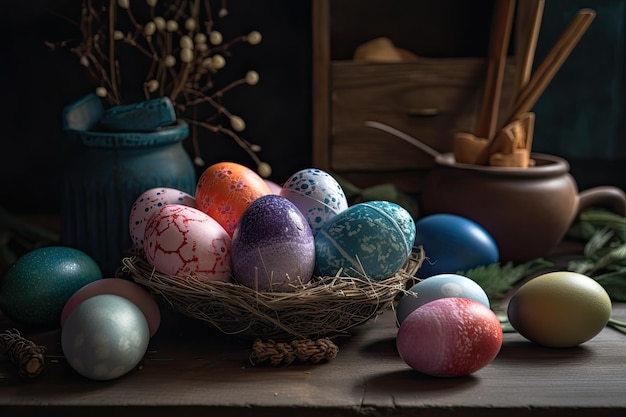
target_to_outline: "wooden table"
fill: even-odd
[[[437,378],[425,376],[411,369],[399,358],[395,346],[396,329],[392,313],[388,312],[355,330],[351,336],[337,340],[339,355],[328,363],[315,365],[291,365],[284,367],[254,366],[248,361],[252,342],[218,334],[206,325],[165,312],[161,328],[152,340],[145,358],[136,370],[118,379],[104,382],[88,380],[75,373],[62,358],[59,330],[28,334],[34,341],[47,347],[46,367],[38,378],[26,382],[18,378],[12,365],[6,358],[0,359],[0,416],[137,416],[220,416],[409,416],[623,416],[626,411],[626,333],[607,327],[594,339],[576,348],[554,349],[535,346],[515,333],[505,333],[502,350],[491,364],[471,376],[456,378]],[[615,305],[614,318],[626,319],[626,305]],[[0,319],[0,328],[7,328],[11,323]]]

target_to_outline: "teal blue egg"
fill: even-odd
[[[74,293],[85,285],[102,278],[102,272],[95,260],[85,253],[73,248],[61,246],[51,246],[33,250],[20,257],[7,271],[0,281],[0,308],[6,316],[18,323],[27,325],[51,327],[58,327],[61,313],[66,302]]]
[[[69,365],[78,373],[90,379],[97,380],[110,380],[120,377],[134,369],[144,356],[147,349],[150,337],[149,325],[142,311],[131,301],[121,296],[110,294],[101,294],[89,298],[78,305],[66,320],[61,332],[61,342],[63,353]]]
[[[338,275],[382,280],[395,274],[405,263],[411,252],[415,236],[415,225],[408,211],[395,203],[384,201],[376,201],[356,204],[341,212],[324,224],[315,236],[316,266],[316,274],[322,276],[333,276]]]

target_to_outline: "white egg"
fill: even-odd
[[[148,189],[138,197],[131,208],[129,219],[129,229],[133,244],[139,248],[143,247],[144,234],[146,225],[152,215],[163,206],[167,204],[180,204],[191,207],[195,207],[195,198],[189,194],[177,189],[162,187]]]
[[[218,222],[208,215],[197,209],[182,205],[173,204],[163,206],[150,218],[145,230],[143,250],[148,262],[160,272],[181,277],[192,276],[202,281],[228,281],[231,277],[231,262],[232,239],[226,231]]]
[[[280,192],[280,195],[290,200],[305,216],[314,234],[329,220],[349,207],[344,191],[341,186],[331,175],[324,171],[319,169],[310,168],[299,171],[291,176],[284,184]]]

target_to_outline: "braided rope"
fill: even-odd
[[[10,332],[8,330],[0,335],[0,354],[8,355],[10,359],[18,368],[18,375],[25,378],[33,378],[38,376],[43,369],[44,361],[44,357],[43,353],[45,348],[37,345],[33,342],[21,336],[19,332]]]
[[[308,363],[315,364],[333,359],[338,355],[338,347],[328,338],[321,338],[316,340],[306,339],[296,339],[289,342],[276,342],[273,340],[264,341],[260,339],[255,339],[250,357],[251,363],[255,365],[263,364],[267,362],[273,366],[288,365],[296,361],[303,363]]]

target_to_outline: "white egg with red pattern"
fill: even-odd
[[[229,281],[231,277],[231,253],[232,239],[223,227],[213,218],[199,210],[191,207],[175,204],[170,204],[162,207],[151,217],[146,227],[143,247],[145,256],[149,263],[162,273],[183,277],[192,276],[202,281]]]
[[[139,248],[143,247],[143,242],[146,225],[153,214],[162,207],[168,204],[180,204],[191,207],[195,207],[195,198],[189,194],[177,189],[164,187],[152,188],[142,193],[135,201],[131,209],[129,217],[129,230],[133,244]]]

